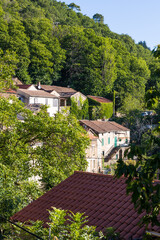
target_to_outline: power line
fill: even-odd
[[[14,225],[19,228],[33,236],[37,238],[37,239],[44,240],[44,239],[31,232],[26,229],[11,221],[6,219],[0,215],[0,218],[6,221],[7,221],[13,225]]]

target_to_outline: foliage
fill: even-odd
[[[7,218],[20,209],[39,196],[42,192],[40,189],[40,182],[32,181],[37,178],[45,184],[46,189],[54,186],[72,174],[76,170],[85,170],[87,163],[85,159],[85,150],[89,143],[89,140],[86,133],[75,118],[71,115],[67,117],[60,114],[56,115],[55,119],[48,116],[45,106],[36,116],[29,110],[23,107],[23,103],[14,98],[8,100],[0,97],[0,190],[0,202],[1,204],[0,213],[3,217]],[[18,120],[16,116],[21,116],[23,121]]]
[[[1,48],[0,50],[0,91],[3,91],[8,88],[13,87],[13,82],[12,78],[15,74],[16,65],[18,62],[18,60],[16,58],[16,53],[7,51],[4,53]]]
[[[32,1],[34,0],[17,0],[11,1],[1,0],[0,5],[0,46],[5,56],[9,50],[9,54],[15,57],[17,62],[13,61],[12,65],[9,64],[12,70],[8,75],[17,77],[25,83],[35,83],[40,80],[43,84],[53,84],[65,86],[69,85],[84,94],[90,94],[100,96],[105,96],[113,92],[113,90],[117,91],[118,102],[116,100],[116,109],[124,109],[128,100],[133,99],[137,106],[143,107],[145,90],[153,86],[160,87],[159,68],[159,59],[154,59],[152,53],[148,48],[145,41],[135,44],[134,40],[129,36],[124,34],[120,35],[112,32],[106,24],[103,24],[104,17],[101,14],[95,13],[92,19],[80,13],[80,7],[74,3],[67,5],[63,2],[44,0]],[[159,46],[155,51],[155,56],[159,51]]]
[[[62,240],[67,239],[78,240],[76,239],[83,240],[93,240],[99,239],[102,238],[95,235],[97,235],[95,229],[95,227],[86,225],[87,221],[87,217],[82,213],[77,212],[77,213],[70,212],[68,211],[55,208],[52,209],[54,210],[49,211],[50,217],[49,215],[50,222],[48,223],[49,227],[50,228],[43,228],[43,223],[40,221],[34,222],[30,222],[33,224],[30,226],[26,226],[23,224],[19,224],[31,232],[44,239],[48,239],[49,235],[51,239],[55,239]],[[20,236],[24,239],[36,239],[29,234],[22,231],[18,231],[20,230],[16,227],[13,233],[12,234],[12,239],[19,239],[19,235]],[[17,236],[14,238],[13,234]]]
[[[111,240],[118,240],[120,238],[120,234],[116,232],[114,228],[112,227],[110,227],[105,230],[105,235],[104,239]]]
[[[90,98],[89,99],[89,109],[90,119],[107,119],[111,118],[111,117],[113,114],[113,104],[112,102],[106,103],[100,103],[95,100],[94,100]]]
[[[140,45],[141,45],[146,49],[150,50],[151,49],[147,46],[146,41],[141,41],[137,43]]]
[[[74,3],[71,3],[67,6],[70,8],[78,10],[76,11],[81,11],[80,6],[79,6]]]
[[[43,223],[42,221],[38,221],[34,222],[32,220],[30,225],[25,225],[25,223],[18,223],[19,226],[22,227],[30,232],[43,239],[48,239],[48,238],[56,240],[68,240],[66,239],[75,240],[96,240],[104,239],[109,240],[113,239],[117,240],[120,239],[120,234],[116,232],[114,228],[110,227],[105,230],[104,233],[100,232],[96,232],[96,227],[87,225],[88,219],[86,218],[89,218],[83,214],[85,213],[79,213],[81,212],[74,213],[71,211],[59,209],[53,207],[53,209],[49,211],[49,216],[50,222],[47,223],[48,227],[46,228],[43,227]],[[31,240],[36,238],[31,235],[32,234],[27,233],[23,230],[19,229],[19,228],[14,226],[13,230],[7,233],[7,239],[17,240],[24,239],[24,240],[31,239]]]
[[[93,18],[96,23],[103,23],[104,22],[104,18],[103,15],[97,13],[93,15]]]
[[[156,128],[146,131],[143,134],[138,131],[139,136],[140,135],[138,143],[135,141],[136,144],[132,145],[129,153],[128,154],[128,159],[136,159],[136,164],[127,164],[122,161],[122,159],[118,160],[118,163],[116,173],[117,177],[123,176],[122,175],[126,177],[127,189],[127,193],[132,195],[132,200],[138,213],[145,213],[142,219],[141,218],[141,223],[147,226],[151,223],[153,227],[155,225],[160,225],[159,221],[157,217],[160,211],[160,185],[155,179],[159,179],[160,159],[160,129],[159,124]]]
[[[88,99],[87,99],[83,101],[82,101],[81,97],[78,101],[78,103],[75,98],[71,98],[71,103],[70,114],[74,115],[77,119],[81,120],[82,119],[88,119],[88,110],[89,108],[88,103]]]

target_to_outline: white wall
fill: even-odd
[[[48,106],[47,111],[48,112],[50,116],[54,116],[58,111],[59,107],[58,106],[58,98],[50,98],[34,97],[29,97],[29,104],[37,104],[35,103],[40,104],[46,105]]]

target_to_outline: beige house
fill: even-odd
[[[71,99],[73,99],[77,102],[78,106],[80,105],[80,101],[84,102],[87,98],[86,96],[79,92],[69,87],[52,86],[46,85],[40,85],[43,90],[50,93],[51,94],[58,96],[60,99],[59,108],[60,106],[60,111],[66,108],[71,106]]]
[[[80,123],[86,130],[86,131],[90,131],[94,133],[97,137],[101,144],[97,144],[97,154],[100,153],[101,159],[105,159],[104,160],[107,164],[111,164],[115,162],[120,158],[124,158],[124,153],[130,142],[130,130],[127,128],[115,122],[111,121],[97,121],[81,120]],[[94,157],[93,152],[90,152],[90,159],[92,155]],[[97,159],[100,158],[99,156]],[[91,143],[92,145],[92,140]]]
[[[100,140],[92,131],[88,131],[88,135],[90,139],[91,142],[89,147],[87,148],[86,153],[86,157],[88,164],[88,166],[86,170],[88,172],[93,172],[97,173],[102,171],[102,164],[101,147],[101,142]]]

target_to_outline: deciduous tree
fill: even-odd
[[[64,116],[58,113],[55,118],[49,117],[45,108],[35,115],[29,110],[25,108],[21,102],[14,98],[7,100],[0,97],[0,190],[0,213],[3,217],[7,218],[41,194],[41,192],[37,183],[33,181],[36,177],[44,183],[46,188],[47,189],[54,186],[72,174],[76,170],[85,170],[87,163],[85,159],[85,150],[89,143],[89,140],[84,130],[73,116]],[[16,116],[21,116],[22,121],[18,120]]]

